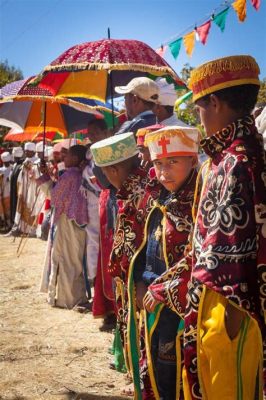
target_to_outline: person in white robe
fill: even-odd
[[[99,233],[100,229],[99,212],[99,197],[101,190],[100,186],[98,185],[94,176],[93,169],[94,165],[91,154],[90,150],[88,148],[86,156],[88,163],[84,169],[82,175],[82,179],[81,192],[87,200],[89,222],[86,227],[86,267],[87,277],[91,282],[95,279],[97,271],[98,258],[99,250]]]
[[[12,171],[11,156],[10,152],[3,152],[1,155],[1,159],[3,163],[3,167],[0,168],[0,226],[5,232],[10,229],[11,224],[10,213],[10,176]]]
[[[38,158],[35,154],[36,150],[35,144],[31,142],[27,142],[24,146],[24,150],[26,158],[22,165],[22,168],[18,177],[18,200],[14,226],[12,232],[17,231],[32,236],[36,236],[37,219],[43,205],[39,189],[36,182],[40,175],[40,171]]]

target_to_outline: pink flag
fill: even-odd
[[[165,54],[167,47],[168,46],[164,46],[162,45],[161,47],[155,50],[157,54],[158,54],[163,58]]]
[[[261,4],[261,1],[259,0],[251,0],[251,2],[253,6],[256,10],[258,10]]]
[[[205,45],[207,40],[208,35],[211,27],[211,22],[210,20],[200,26],[196,28],[196,32],[198,33],[200,41]]]

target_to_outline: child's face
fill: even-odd
[[[128,173],[125,168],[123,168],[118,165],[111,165],[113,166],[102,167],[102,170],[104,174],[108,180],[115,188],[119,190],[121,187],[124,181],[127,179]]]
[[[215,94],[211,94],[208,100],[200,99],[196,101],[196,110],[200,117],[201,123],[203,126],[207,135],[210,136],[224,128],[231,120],[235,118],[234,115],[232,117],[230,110],[225,102],[221,101]]]
[[[173,157],[158,159],[153,161],[154,166],[157,178],[162,185],[169,191],[174,192],[178,190],[186,180],[196,163],[196,159],[194,157],[182,156],[176,156],[178,157]]]
[[[139,156],[143,161],[143,162],[147,163],[145,162],[151,162],[150,155],[148,147],[142,146],[143,145],[138,145],[137,147],[139,151]]]
[[[69,150],[65,156],[64,161],[66,169],[67,168],[73,167],[77,167],[79,165],[79,161],[78,157],[72,154],[70,150]]]
[[[68,152],[68,149],[67,149],[63,147],[62,147],[60,151],[60,155],[61,161],[64,161],[66,156]]]

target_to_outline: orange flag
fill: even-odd
[[[195,43],[195,32],[193,29],[193,31],[184,36],[183,39],[184,45],[187,53],[191,58],[194,49]]]
[[[235,10],[238,16],[239,21],[243,23],[246,18],[246,0],[236,0],[233,4],[232,2],[232,6]]]

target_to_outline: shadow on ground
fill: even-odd
[[[85,393],[68,393],[66,399],[69,400],[107,400],[105,399],[112,400],[120,400],[131,399],[128,397],[115,396],[103,395],[91,394]]]

